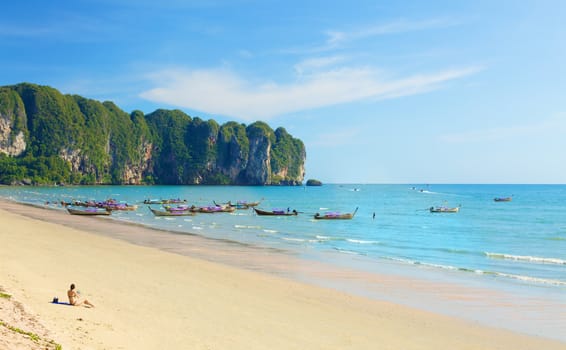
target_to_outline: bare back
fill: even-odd
[[[77,301],[78,297],[77,293],[74,290],[70,289],[72,290],[68,290],[67,294],[69,299],[69,303],[72,305],[75,305]]]

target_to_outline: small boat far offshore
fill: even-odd
[[[510,197],[498,197],[494,198],[494,201],[497,202],[508,202],[512,201],[512,196],[508,196]]]
[[[460,208],[461,207],[450,207],[439,206],[435,207],[430,207],[429,210],[432,213],[458,213]]]

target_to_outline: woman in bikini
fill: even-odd
[[[69,289],[67,293],[69,299],[69,303],[74,306],[85,305],[89,307],[93,307],[95,306],[88,301],[89,300],[83,299],[85,300],[80,300],[80,298],[79,293],[75,291],[75,285],[71,284]]]

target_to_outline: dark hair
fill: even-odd
[[[72,290],[76,288],[75,287],[74,283],[70,285],[70,289]]]

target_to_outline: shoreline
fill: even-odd
[[[163,344],[162,333],[169,327],[167,323],[146,325],[148,314],[164,320],[172,316],[180,327],[190,327],[199,322],[193,312],[214,324],[222,324],[234,342],[229,342],[204,325],[190,335],[176,335],[170,345],[180,345],[191,339],[204,348],[205,344],[211,348],[373,348],[379,344],[408,349],[446,348],[446,343],[458,348],[525,348],[566,348],[565,343],[482,326],[475,323],[390,303],[372,300],[283,278],[289,262],[301,263],[290,256],[275,257],[260,247],[253,256],[245,256],[249,268],[230,266],[230,261],[242,261],[242,246],[226,250],[227,245],[198,236],[165,234],[154,229],[112,220],[73,217],[63,212],[38,208],[31,210],[25,204],[1,202],[0,219],[10,223],[7,237],[2,236],[2,244],[9,248],[7,264],[0,270],[10,283],[7,287],[26,305],[30,305],[42,320],[48,321],[57,341],[74,344],[71,348],[89,348],[87,339],[115,349],[125,339],[116,339],[117,328],[131,328],[119,311],[109,310],[109,305],[119,310],[125,309],[136,316],[131,322],[143,328],[158,327],[160,332],[147,329],[147,339],[138,345],[142,348],[151,348],[149,344]],[[74,338],[69,330],[61,332],[61,328],[76,327],[76,322],[63,317],[57,312],[74,313],[76,308],[61,310],[47,303],[56,289],[60,297],[69,283],[69,278],[80,278],[79,284],[90,291],[87,296],[97,307],[92,310],[79,308],[78,312],[98,319],[88,324],[90,338]],[[139,280],[126,275],[116,278],[115,274],[121,264],[127,264]],[[426,339],[428,345],[418,344],[405,337],[408,330]],[[333,332],[317,334],[325,323],[332,324]],[[157,249],[143,246],[159,239],[164,247]],[[134,300],[143,305],[151,305],[151,310],[136,310]],[[181,286],[183,293],[169,297],[170,290],[160,285],[176,290]],[[249,328],[253,323],[264,332],[258,336]],[[64,265],[78,257],[81,262],[77,267]],[[135,329],[129,329],[127,334],[120,334],[120,338],[132,337]],[[30,262],[22,263],[18,254],[29,256]],[[467,345],[458,342],[465,336],[473,336],[477,339],[466,339]],[[146,280],[148,276],[160,281],[159,286]],[[171,309],[170,300],[180,304],[178,309]],[[72,245],[78,251],[68,251],[65,245]],[[177,252],[181,240],[184,254]],[[242,324],[240,318],[245,318],[250,325]],[[104,322],[109,312],[112,320]],[[430,334],[432,326],[438,335]],[[245,246],[247,253],[255,249]],[[21,229],[12,232],[12,225]],[[321,274],[334,272],[322,269]],[[208,254],[215,259],[203,259]],[[387,334],[380,332],[383,328],[388,329]],[[133,238],[132,242],[119,237]],[[298,272],[305,267],[295,266]],[[17,211],[28,213],[22,217]],[[32,268],[41,268],[41,274]],[[136,283],[145,286],[142,291]],[[109,272],[97,271],[102,267]],[[345,320],[356,321],[349,325]],[[360,325],[351,330],[352,324]]]
[[[431,269],[424,266],[400,264],[394,261],[366,259],[362,256],[354,256],[337,252],[326,252],[321,255],[307,255],[296,251],[253,244],[159,227],[111,217],[83,217],[70,215],[62,208],[31,203],[9,201],[0,203],[0,208],[8,206],[14,212],[48,222],[55,222],[76,229],[84,230],[110,238],[224,265],[286,278],[298,282],[334,290],[378,301],[385,301],[473,322],[490,327],[501,328],[524,334],[538,336],[566,342],[566,336],[559,325],[566,323],[566,315],[559,312],[566,304],[560,289],[553,288],[534,291],[530,285],[517,284],[511,288],[496,279],[489,280],[483,276],[472,273],[463,274],[457,271]]]

